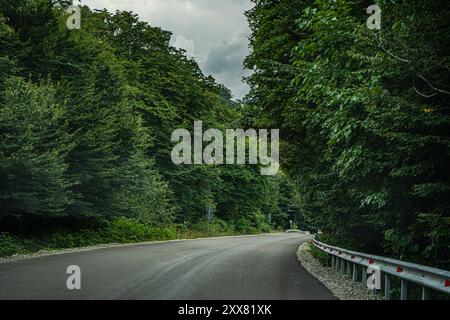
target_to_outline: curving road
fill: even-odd
[[[287,299],[335,299],[331,292],[302,268],[296,258],[297,246],[309,238],[298,234],[274,234],[268,235],[245,237],[233,237],[180,241],[109,248],[69,253],[0,264],[0,299],[188,299],[260,300]],[[67,275],[66,268],[70,265],[78,265],[81,270],[81,290],[68,290],[66,286]]]

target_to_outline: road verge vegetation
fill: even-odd
[[[59,227],[52,231],[25,234],[19,235],[8,232],[0,232],[0,257],[29,254],[41,251],[46,251],[94,246],[104,244],[121,244],[182,239],[204,238],[209,237],[264,233],[272,232],[268,225],[254,226],[250,224],[237,226],[233,224],[227,223],[219,219],[214,219],[208,223],[207,221],[201,221],[195,224],[176,224],[164,226],[154,226],[142,223],[132,218],[120,217],[112,220],[102,221],[96,221],[94,227],[90,221],[90,229],[86,225],[77,230],[64,230]]]

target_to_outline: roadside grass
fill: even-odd
[[[43,233],[31,236],[19,236],[4,232],[0,233],[0,257],[10,256],[16,254],[26,254],[46,250],[64,249],[97,245],[111,243],[127,243],[176,239],[177,235],[175,226],[163,227],[153,227],[138,222],[133,219],[125,218],[119,218],[107,222],[106,226],[95,229],[87,229],[76,231],[61,231],[49,233]]]
[[[329,265],[329,256],[328,254],[323,252],[317,248],[311,243],[313,242],[309,242],[308,245],[307,251],[316,259],[320,262],[322,266],[328,267]]]
[[[106,222],[101,226],[95,228],[83,229],[75,231],[64,230],[60,230],[52,232],[18,236],[7,232],[0,232],[0,257],[6,257],[18,254],[29,254],[45,250],[49,250],[66,249],[116,243],[125,244],[152,241],[159,241],[179,239],[188,239],[250,234],[265,233],[273,231],[266,226],[259,228],[252,227],[244,228],[237,228],[219,219],[212,220],[211,222],[202,221],[196,224],[190,225],[173,225],[157,227],[148,225],[141,223],[134,219],[124,217],[120,217]]]

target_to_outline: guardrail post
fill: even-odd
[[[335,262],[336,264],[335,260],[336,260],[334,255],[331,255],[331,267],[332,269],[335,268]]]
[[[340,268],[340,272],[341,274],[345,274],[345,263],[344,259],[341,259]]]
[[[424,287],[422,287],[422,300],[429,300],[430,296],[430,292],[428,288]]]
[[[352,273],[352,270],[350,261],[347,261],[347,273],[348,277],[351,277]]]
[[[337,256],[336,259],[336,261],[335,270],[338,271],[340,266],[340,260]]]
[[[361,269],[362,269],[362,281],[363,285],[366,285],[367,281],[367,274],[366,267],[363,266]]]
[[[402,279],[401,282],[401,287],[400,300],[407,300],[408,294],[408,285],[407,281]]]
[[[358,277],[357,274],[357,265],[355,262],[353,265],[353,269],[352,280],[355,282],[357,282]]]
[[[391,281],[390,276],[389,274],[385,274],[385,278],[384,293],[384,299],[386,300],[390,300],[391,296],[391,292],[390,294],[391,288]]]

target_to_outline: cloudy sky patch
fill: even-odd
[[[249,27],[243,12],[253,7],[249,0],[82,0],[81,3],[99,9],[105,8],[112,12],[116,10],[127,10],[138,14],[141,19],[154,26],[158,26],[173,33],[171,43],[175,46],[186,50],[187,55],[195,59],[204,73],[215,77],[217,81],[226,85],[237,99],[242,98],[248,91],[247,85],[241,82],[242,77],[248,75],[243,66],[243,60],[249,51],[248,46]]]

